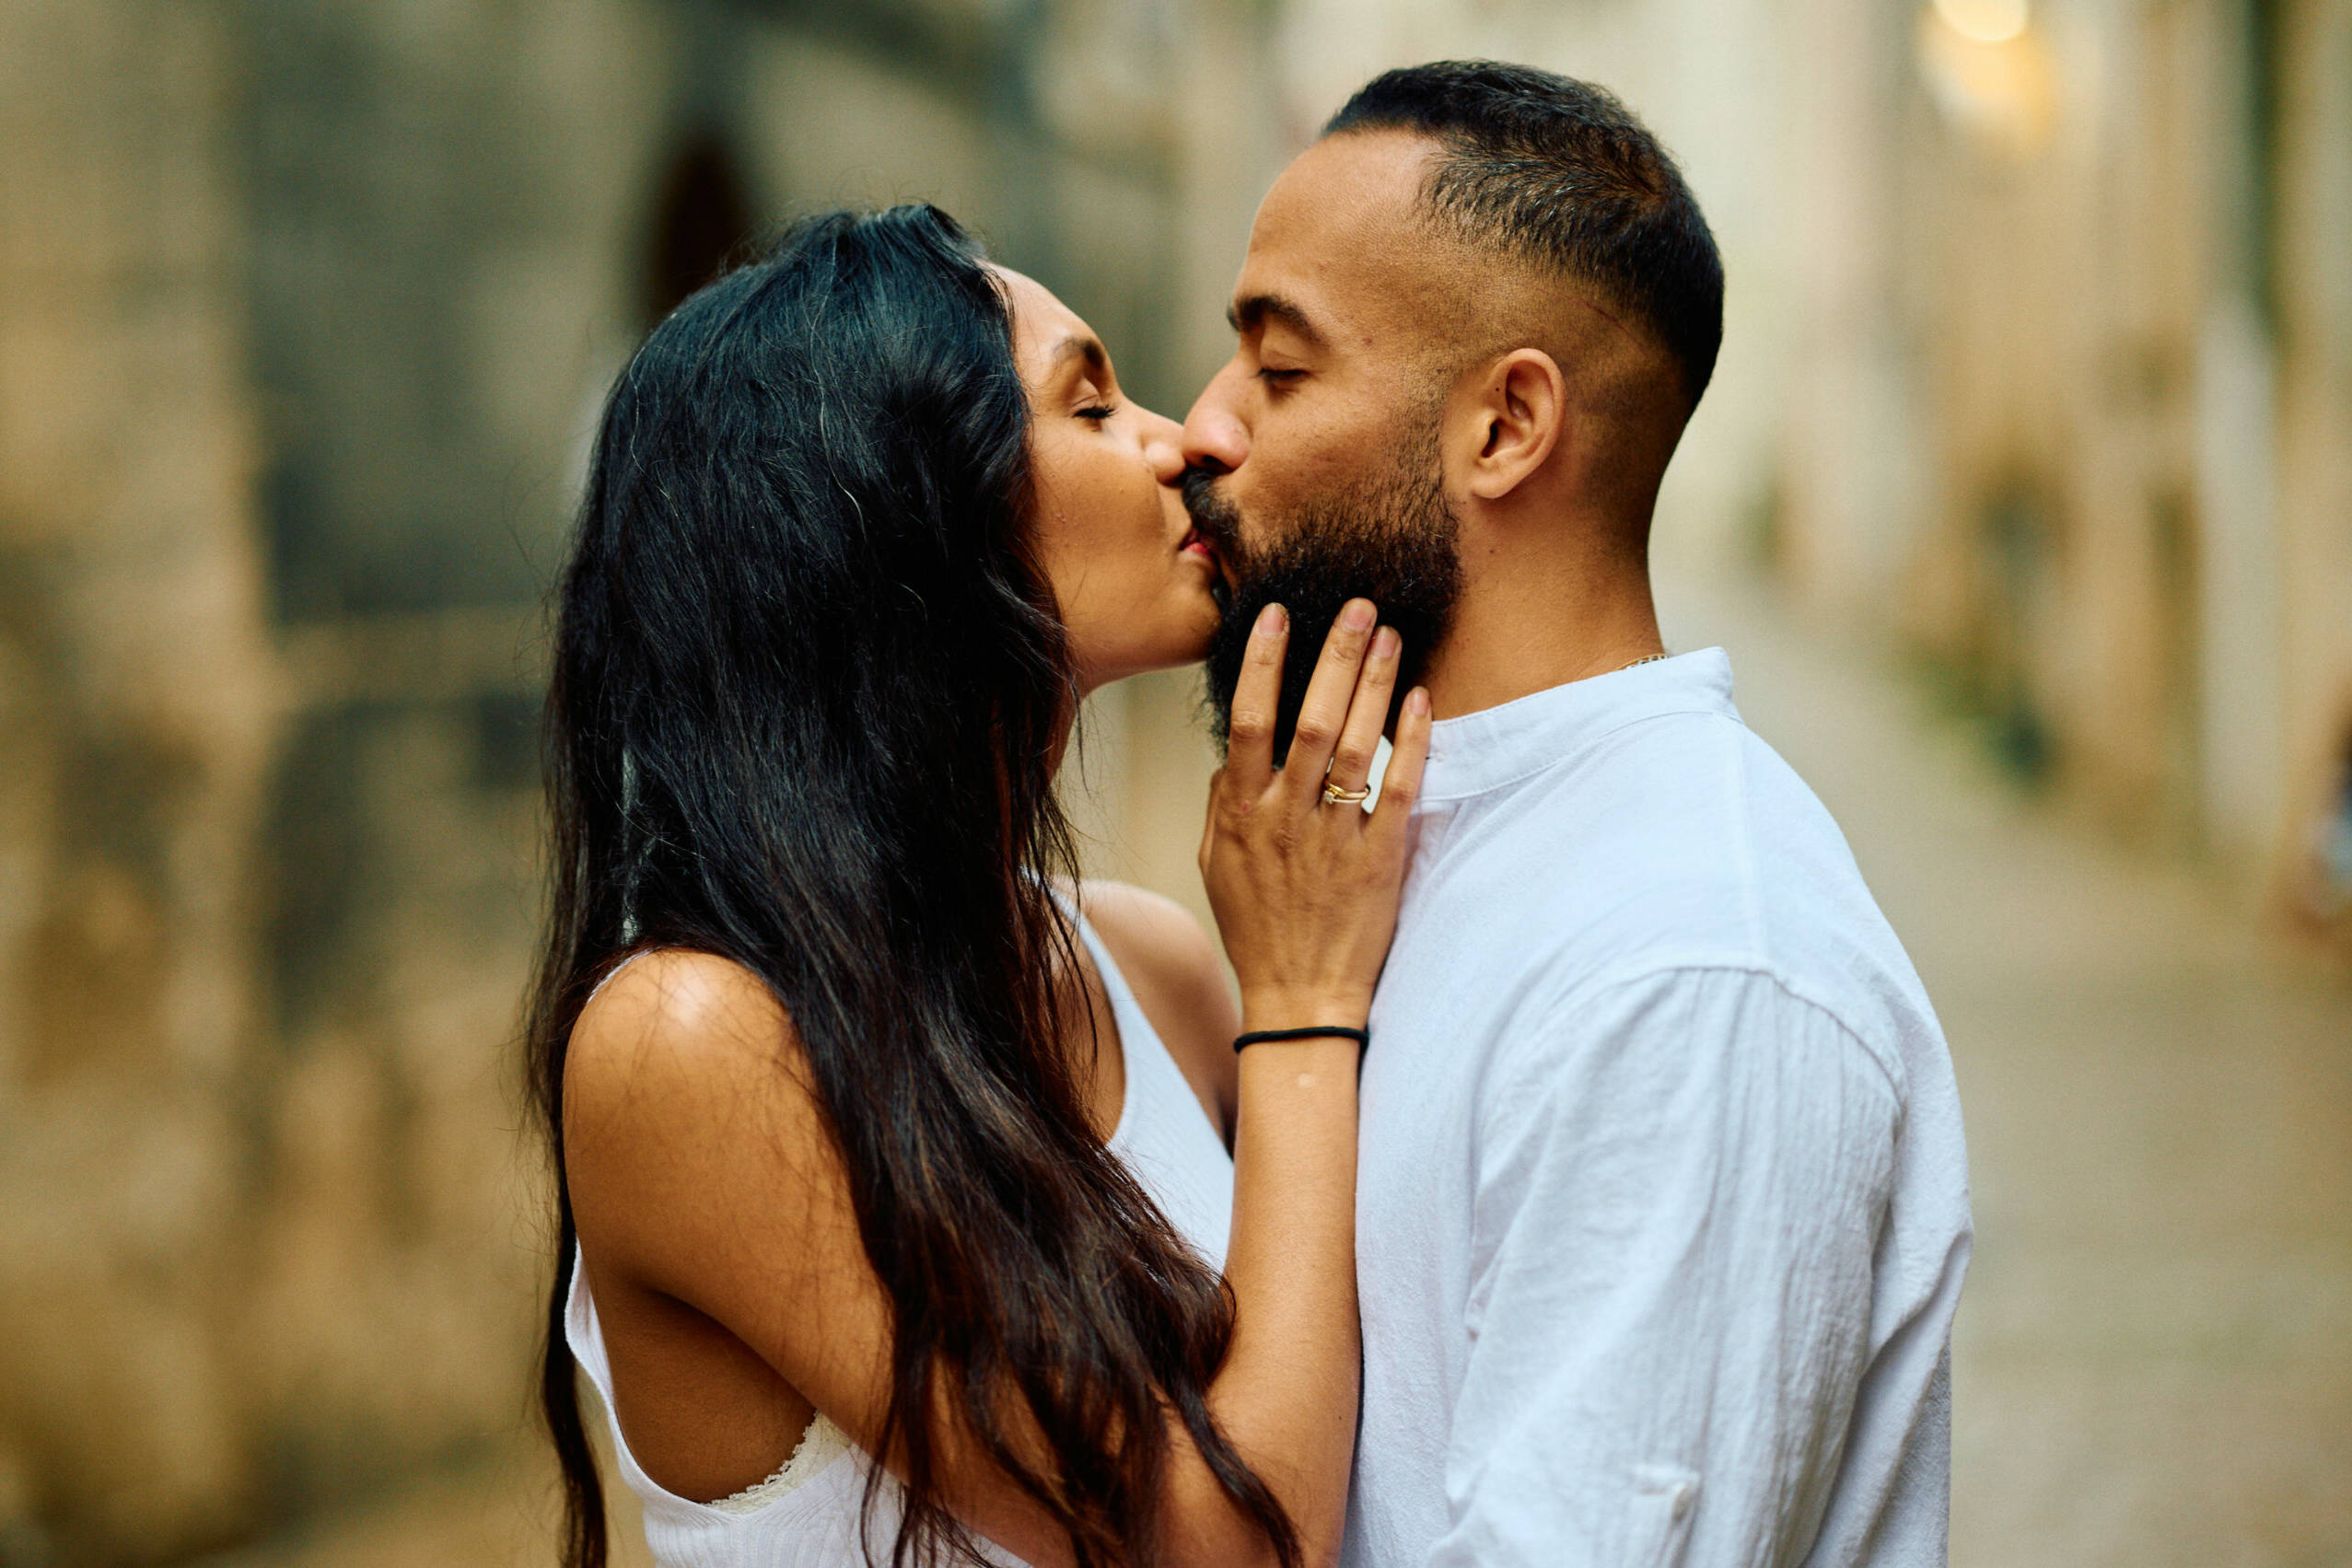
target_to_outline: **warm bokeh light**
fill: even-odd
[[[1979,42],[2002,43],[2020,36],[2028,25],[2028,0],[1934,0],[1934,9],[1946,24],[1962,36]]]
[[[2058,114],[2058,87],[2051,55],[2040,30],[2025,28],[2023,0],[1941,0],[1920,15],[1917,43],[1921,71],[1934,99],[1948,118],[1976,137],[2017,156],[2029,156],[2045,146]],[[1985,29],[1996,16],[2014,14],[2018,28],[1995,39]],[[1967,28],[1952,19],[1962,13],[1968,17]]]

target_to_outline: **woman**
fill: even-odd
[[[1243,997],[1238,1018],[1206,938],[1172,907],[1128,890],[1077,887],[1052,782],[1083,693],[1123,676],[1198,659],[1214,625],[1213,562],[1181,509],[1176,426],[1124,401],[1100,343],[1042,286],[990,266],[943,214],[914,207],[815,220],[684,304],[642,347],[611,396],[564,596],[549,721],[555,891],[530,1029],[534,1098],[556,1156],[561,1245],[541,1392],[567,1481],[567,1562],[604,1561],[601,1493],[576,1394],[576,1364],[598,1382],[658,1560],[704,1566],[980,1557],[1042,1564],[1321,1562],[1336,1555],[1352,1440],[1357,1363],[1351,1237],[1356,1040],[1394,920],[1406,811],[1426,750],[1426,699],[1408,697],[1378,811],[1325,802],[1361,787],[1395,681],[1398,644],[1360,602],[1330,640],[1287,768],[1272,767],[1268,738],[1285,634],[1278,610],[1260,623],[1203,845],[1203,868]],[[1290,1032],[1237,1053],[1238,1032]]]

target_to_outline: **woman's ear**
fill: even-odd
[[[1507,495],[1543,466],[1560,442],[1568,412],[1565,378],[1553,356],[1537,348],[1519,348],[1490,364],[1466,404],[1471,425],[1465,436],[1467,463],[1463,481],[1470,494],[1490,502]]]

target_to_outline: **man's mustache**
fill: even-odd
[[[1222,472],[1195,465],[1187,469],[1179,482],[1182,502],[1195,529],[1220,559],[1229,563],[1238,563],[1243,555],[1239,508],[1214,488]]]

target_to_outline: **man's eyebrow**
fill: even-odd
[[[1325,340],[1306,311],[1296,303],[1278,295],[1261,293],[1237,300],[1228,310],[1228,323],[1237,333],[1258,330],[1270,320],[1283,324],[1315,346],[1322,346]]]

